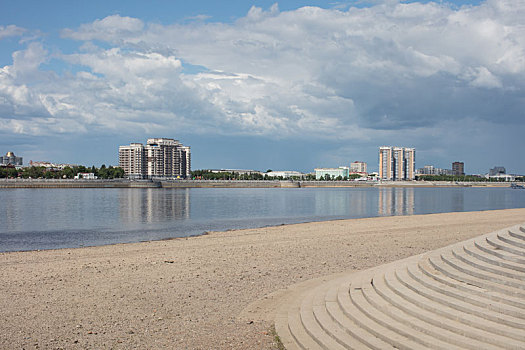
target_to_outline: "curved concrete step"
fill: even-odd
[[[462,342],[457,335],[446,330],[436,329],[429,324],[405,312],[391,303],[376,291],[377,282],[382,276],[374,276],[376,283],[362,288],[361,292],[367,303],[377,311],[375,316],[376,322],[380,322],[386,327],[395,332],[398,332],[420,344],[426,348],[439,349],[460,349],[465,348],[455,345]]]
[[[515,226],[431,252],[325,282],[304,293],[295,301],[279,312],[276,321],[276,330],[287,349],[441,349],[525,349],[525,227]]]
[[[474,241],[474,245],[479,249],[487,253],[495,256],[503,261],[507,261],[514,262],[521,265],[525,265],[525,258],[516,255],[500,249],[491,244],[486,240]]]
[[[441,270],[436,269],[432,264],[430,260],[426,259],[418,262],[418,268],[422,273],[430,278],[450,287],[466,293],[470,295],[485,298],[495,302],[499,302],[521,309],[525,309],[525,299],[493,291],[479,286],[472,283],[463,281],[458,275],[454,278],[443,274]]]
[[[523,259],[525,252],[516,247],[501,240],[497,236],[491,237],[493,236],[487,236],[486,238],[486,242],[491,245],[497,249],[505,251],[512,254],[518,259]]]
[[[407,319],[404,321],[413,326],[420,325],[431,335],[443,341],[450,342],[455,345],[467,349],[491,349],[498,348],[493,345],[469,336],[462,331],[458,333],[458,329],[463,328],[458,323],[450,324],[448,320],[421,307],[404,298],[388,285],[387,280],[389,277],[383,276],[383,278],[374,279],[374,291],[389,303],[406,314],[411,316],[413,321]]]
[[[345,329],[348,334],[364,345],[364,348],[371,349],[394,349],[393,345],[384,341],[376,336],[375,334],[370,332],[370,329],[375,329],[376,325],[366,320],[366,318],[360,318],[361,313],[355,307],[350,300],[346,296],[351,288],[361,288],[354,285],[347,285],[341,285],[337,290],[337,303],[327,303],[327,310],[332,319]]]
[[[411,278],[418,284],[422,285],[436,292],[463,302],[471,304],[484,310],[491,310],[496,312],[525,320],[525,315],[523,312],[523,308],[508,304],[490,297],[487,297],[487,293],[475,293],[471,290],[468,290],[457,288],[450,283],[444,283],[424,273],[419,267],[419,263],[407,265],[407,272]]]
[[[381,300],[375,293],[370,278],[359,284],[360,288],[352,288],[346,293],[340,295],[340,300],[348,299],[359,311],[368,322],[377,324],[376,328],[368,330],[374,333],[375,336],[391,344],[398,349],[418,349],[423,346],[430,349],[446,349],[451,347],[451,344],[446,344],[419,331],[391,316],[401,312],[392,305],[384,302],[381,305]],[[346,307],[344,312],[349,313],[349,311]]]
[[[452,249],[449,251],[441,253],[441,260],[446,264],[457,270],[474,277],[484,280],[492,282],[500,286],[500,287],[504,286],[511,290],[515,289],[517,293],[525,294],[525,285],[518,280],[477,268],[470,265],[462,260],[458,259],[454,254],[454,250]]]
[[[525,242],[521,241],[522,240],[516,239],[510,235],[510,231],[506,233],[508,234],[499,234],[497,235],[498,239],[512,246],[519,248],[521,251],[520,255],[521,255],[525,256],[525,252],[522,250],[525,249]]]
[[[509,233],[509,236],[525,241],[525,228],[521,227],[519,229],[515,230],[509,230],[508,235]]]
[[[308,334],[317,342],[322,349],[331,350],[340,350],[345,348],[339,343],[328,333],[324,329],[315,316],[315,309],[325,308],[324,303],[321,305],[314,305],[314,299],[317,293],[323,293],[317,290],[315,290],[307,294],[303,300],[300,311],[301,319],[303,326]],[[331,328],[332,332],[337,334],[341,332],[341,330],[331,324],[327,326]]]
[[[480,248],[482,245],[473,243],[462,246],[465,253],[477,259],[485,262],[494,266],[500,266],[512,271],[512,272],[517,271],[521,273],[525,277],[525,265],[513,262],[514,261],[504,261],[506,259],[498,258],[493,254],[486,251],[486,249]]]
[[[417,279],[413,279],[407,269],[396,269],[395,274],[398,281],[417,295],[422,296],[419,300],[425,303],[424,308],[430,309],[433,307],[437,309],[436,313],[439,313],[453,319],[457,319],[466,324],[470,324],[480,329],[499,334],[506,331],[505,336],[525,341],[525,320],[509,315],[489,309],[485,305],[481,306],[466,302],[459,298],[437,292],[433,289],[428,287],[424,284],[420,284]]]
[[[469,271],[465,272],[465,269],[457,269],[457,264],[450,265],[443,260],[441,256],[436,257],[434,256],[429,256],[429,262],[432,267],[444,275],[459,282],[476,287],[478,287],[481,292],[488,292],[498,294],[503,298],[510,295],[511,296],[525,301],[525,294],[523,291],[507,286],[498,283],[490,280],[487,280],[482,277],[473,276]]]
[[[455,258],[472,267],[478,270],[490,273],[512,279],[523,281],[525,281],[525,273],[519,271],[512,268],[507,268],[508,265],[496,264],[492,264],[486,261],[482,255],[480,259],[477,254],[470,254],[466,251],[469,249],[464,246],[452,249],[452,253]]]
[[[414,292],[398,281],[395,270],[393,272],[385,274],[385,280],[387,287],[401,298],[407,301],[421,319],[433,324],[437,327],[450,330],[466,337],[471,338],[470,341],[479,340],[486,344],[492,344],[496,346],[504,346],[515,343],[513,339],[520,338],[523,336],[523,332],[501,324],[497,327],[494,327],[494,323],[488,320],[477,317],[475,315],[463,313],[450,307],[449,305],[435,303],[428,299]],[[501,336],[496,329],[499,329]]]

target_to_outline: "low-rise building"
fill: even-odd
[[[274,178],[278,177],[287,178],[297,177],[301,178],[305,176],[306,175],[302,173],[297,171],[272,171],[264,174],[266,175],[266,176]]]
[[[45,161],[34,161],[30,160],[29,165],[30,166],[39,167],[43,167],[47,169],[45,170],[62,170],[68,167],[72,168],[77,166],[79,165],[74,164],[60,163],[56,163]]]
[[[336,179],[339,177],[344,178],[348,178],[350,171],[349,167],[343,166],[336,168],[318,168],[314,169],[316,178],[318,180],[322,178],[326,180],[329,179]]]
[[[234,174],[243,175],[264,174],[261,172],[256,170],[236,169],[210,169],[209,171],[213,173],[227,173]]]
[[[96,177],[94,173],[78,173],[74,178],[74,179],[78,179],[93,180],[97,179],[97,175]]]

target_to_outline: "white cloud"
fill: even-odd
[[[100,40],[109,41],[113,40],[118,41],[140,34],[144,27],[144,25],[142,21],[138,19],[129,17],[122,17],[119,15],[112,15],[88,24],[82,24],[78,30],[64,29],[62,32],[62,36],[78,40]]]
[[[13,110],[21,106],[36,106],[24,112],[39,131],[53,133],[54,128],[67,132],[99,130],[162,130],[166,128],[189,132],[344,140],[348,142],[403,137],[407,132],[422,133],[467,118],[490,121],[496,114],[502,123],[522,123],[521,112],[525,104],[519,93],[525,86],[525,6],[519,1],[493,1],[457,9],[436,3],[418,3],[382,2],[371,7],[342,10],[307,7],[281,13],[276,4],[266,11],[253,6],[246,16],[230,24],[199,21],[183,24],[165,25],[144,23],[139,19],[114,15],[61,32],[64,37],[82,41],[80,50],[72,54],[54,56],[81,71],[64,75],[39,74],[48,54],[41,44],[32,43],[24,50],[14,54],[14,63],[0,71],[0,111],[11,110],[12,121],[0,127],[31,133],[36,129],[14,123],[22,114]],[[196,73],[185,72],[184,63],[205,67],[209,71]],[[106,41],[112,48],[103,48],[96,45],[96,41]],[[487,95],[497,89],[502,93],[493,95],[489,105]]]
[[[4,26],[0,25],[0,40],[1,40],[8,37],[18,36],[22,36],[26,31],[26,29],[24,28],[19,27],[15,25],[10,25]]]

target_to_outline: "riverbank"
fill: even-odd
[[[81,179],[77,180],[63,179],[59,180],[55,179],[0,179],[0,189],[5,188],[298,188],[327,187],[325,188],[350,187],[362,188],[369,187],[400,187],[404,188],[409,187],[510,187],[512,183],[506,182],[453,182],[439,181],[434,182],[430,181],[304,181],[270,180],[179,180],[130,180],[124,179],[102,180],[87,180]]]
[[[1,278],[0,291],[0,348],[83,349],[87,348],[210,349],[275,349],[273,338],[269,331],[271,324],[262,309],[260,314],[252,306],[249,313],[243,311],[255,301],[290,285],[326,275],[367,268],[421,253],[525,221],[525,208],[493,211],[386,217],[332,221],[213,233],[191,238],[75,249],[6,253],[0,253]]]

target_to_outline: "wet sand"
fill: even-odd
[[[364,269],[431,250],[509,226],[525,222],[525,208],[508,210],[388,217],[331,221],[212,233],[204,236],[173,240],[75,249],[5,253],[0,253],[0,349],[7,349],[216,349],[277,349],[270,331],[272,324],[267,311],[253,307],[273,298],[289,286],[326,275]]]

